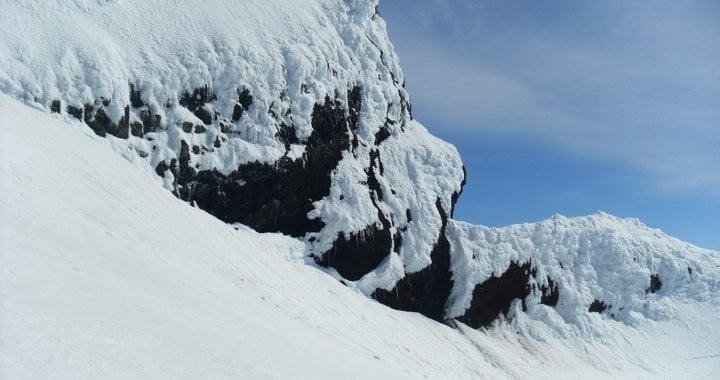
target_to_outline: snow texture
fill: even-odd
[[[720,371],[719,254],[683,243],[632,219],[620,219],[603,213],[581,218],[556,217],[537,223],[490,229],[449,220],[446,227],[453,284],[445,315],[460,320],[473,309],[473,292],[515,266],[527,265],[528,297],[508,300],[508,311],[488,329],[473,330],[459,322],[447,321],[454,329],[410,313],[391,311],[360,295],[394,287],[399,280],[428,266],[443,223],[436,202],[449,213],[464,176],[456,149],[429,134],[411,115],[399,62],[372,0],[242,1],[0,0],[0,125],[2,159],[0,189],[0,295],[0,378],[232,378],[239,374],[249,378],[556,378],[705,376]],[[330,98],[351,114],[350,90],[357,87],[362,92],[355,148],[345,151],[332,173],[329,194],[315,203],[307,218],[321,218],[325,226],[296,240],[275,234],[259,234],[239,224],[235,229],[175,199],[160,186],[176,191],[176,180],[170,170],[159,176],[158,165],[179,158],[184,142],[202,152],[188,155],[191,168],[229,173],[248,162],[275,163],[282,158],[305,159],[315,106]],[[342,276],[331,270],[321,273],[305,263],[330,249],[340,234],[361,233],[370,225],[403,236],[378,266],[356,281],[335,281]],[[96,110],[87,123],[99,122],[98,109],[114,124],[141,125],[140,133],[100,138],[73,113],[90,109]],[[369,173],[378,155],[381,162],[375,190],[369,191]],[[284,126],[293,126],[297,142],[284,141],[277,136]],[[544,300],[544,289],[556,289],[556,303]],[[181,102],[202,102],[193,112]]]
[[[658,321],[640,316],[637,324],[630,325],[594,314],[591,318],[599,334],[588,339],[575,330],[561,336],[553,324],[557,318],[540,321],[520,311],[511,323],[500,323],[490,329],[474,330],[458,322],[453,328],[412,313],[399,312],[380,305],[303,262],[304,243],[276,234],[259,234],[246,228],[236,229],[177,199],[108,148],[109,141],[95,136],[83,123],[63,121],[0,94],[0,255],[0,379],[191,379],[202,378],[225,379],[365,379],[369,378],[496,379],[711,378],[720,371],[720,317],[717,293],[708,288],[704,296],[665,297],[666,303],[678,312],[670,318]],[[552,220],[540,224],[509,227],[504,238],[511,240],[510,233],[541,228],[561,222],[569,236],[584,234],[573,230],[595,220],[607,227],[633,232],[645,231],[656,247],[689,247],[634,222],[601,215],[588,218]]]
[[[558,333],[567,333],[570,329],[586,336],[601,335],[595,322],[598,314],[589,313],[589,306],[596,300],[608,306],[602,315],[629,325],[635,325],[646,319],[663,320],[676,318],[682,311],[675,307],[677,301],[689,300],[704,302],[715,301],[720,290],[720,253],[702,249],[668,236],[658,229],[651,229],[636,219],[623,219],[600,212],[586,217],[568,218],[558,215],[544,221],[501,228],[491,228],[452,221],[448,228],[448,235],[453,249],[452,264],[455,286],[449,301],[448,317],[460,317],[470,305],[473,287],[493,276],[502,274],[512,263],[530,263],[536,274],[530,277],[530,284],[535,289],[527,299],[527,317],[558,327]],[[557,305],[551,307],[541,304],[541,287],[550,288],[549,280],[553,281],[558,293]],[[660,281],[651,284],[653,277]]]
[[[127,117],[126,123],[149,124],[145,118],[160,117],[161,127],[153,126],[141,136],[130,134],[126,140],[107,135],[113,149],[148,173],[154,174],[160,162],[169,163],[181,154],[181,141],[202,148],[202,154],[189,154],[189,166],[198,170],[214,170],[226,174],[249,162],[273,163],[282,157],[302,158],[304,142],[312,132],[311,122],[314,104],[323,104],[327,96],[348,106],[348,90],[359,85],[362,98],[356,148],[345,153],[333,174],[330,194],[316,203],[308,218],[321,218],[325,227],[304,237],[310,254],[319,256],[331,248],[339,233],[361,233],[368,225],[390,230],[391,235],[402,234],[402,247],[394,247],[380,266],[352,285],[369,295],[377,288],[391,289],[406,273],[417,272],[430,264],[430,253],[440,233],[441,220],[436,201],[449,213],[452,195],[459,192],[464,175],[456,148],[430,135],[424,127],[411,118],[403,75],[381,18],[375,12],[377,0],[311,0],[221,1],[163,0],[142,2],[85,0],[0,0],[3,11],[0,26],[0,91],[49,112],[57,100],[55,111],[70,119],[69,105],[80,111],[86,104],[103,110],[114,124]],[[372,150],[378,151],[385,172],[376,178],[385,198],[375,205],[367,184]],[[209,101],[200,107],[212,117],[206,124],[181,104],[183,95],[207,88]],[[300,143],[287,147],[276,135],[284,125],[293,126]],[[235,121],[238,94],[246,89],[253,100]],[[175,178],[168,170],[160,181],[172,191]],[[376,135],[385,127],[388,137],[376,147]],[[386,228],[378,215],[378,208],[392,224]],[[193,126],[202,126],[203,133],[194,133]],[[131,90],[141,92],[132,100]]]

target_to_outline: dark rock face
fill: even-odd
[[[313,209],[312,203],[329,194],[332,172],[342,158],[342,152],[349,149],[353,124],[346,119],[345,110],[341,102],[327,97],[324,104],[316,104],[312,116],[313,131],[306,143],[306,151],[302,159],[292,160],[285,156],[273,164],[255,162],[242,165],[235,171],[227,175],[208,170],[197,172],[189,166],[189,147],[183,142],[181,149],[177,173],[173,172],[177,182],[176,195],[183,200],[196,203],[199,207],[228,223],[239,222],[250,226],[261,232],[281,232],[298,238],[309,232],[318,232],[325,224],[318,219],[311,220],[305,215]],[[198,107],[202,100],[210,96],[207,92],[195,90],[193,99],[199,97],[195,103],[185,102],[190,107]]]
[[[596,299],[596,300],[593,301],[589,307],[588,311],[591,312],[601,313],[605,311],[607,309],[611,307],[611,305],[609,305],[602,301]]]
[[[384,170],[377,150],[371,150],[370,155],[371,166],[366,170],[368,187],[373,204],[377,211],[380,227],[376,224],[370,225],[361,231],[349,234],[346,238],[345,233],[340,234],[330,250],[324,253],[321,259],[316,261],[322,266],[335,268],[344,278],[355,281],[371,271],[390,253],[394,245],[398,249],[402,239],[400,234],[391,235],[391,223],[381,210],[378,203],[383,201],[383,194],[382,189],[375,173],[378,169],[381,176]]]
[[[375,145],[379,145],[384,141],[392,135],[387,127],[388,126],[384,126],[379,129],[379,130],[375,135]]]
[[[144,103],[141,98],[141,92],[138,90],[136,90],[135,85],[131,84],[129,85],[130,89],[130,98],[131,106],[134,108],[139,108],[144,106]]]
[[[463,173],[463,177],[460,188],[460,191],[453,193],[451,201],[452,206],[450,215],[451,219],[454,216],[455,206],[458,200],[461,195],[464,188],[466,184],[467,176],[467,172],[465,167],[463,164],[462,169]]]
[[[382,289],[376,290],[372,297],[380,302],[395,309],[418,312],[430,318],[440,321],[445,320],[445,305],[453,285],[452,276],[450,269],[450,245],[446,235],[446,231],[448,216],[438,199],[436,206],[442,218],[442,225],[438,239],[431,253],[431,264],[419,272],[408,274],[396,284],[395,288],[389,291]]]
[[[232,121],[235,122],[239,121],[245,111],[247,111],[253,102],[253,98],[250,92],[247,88],[243,88],[242,90],[238,90],[238,102],[235,104],[232,115]]]
[[[190,111],[207,125],[211,124],[215,116],[213,111],[209,110],[206,104],[217,99],[208,85],[194,90],[191,94],[187,92],[180,98],[179,103]]]
[[[516,299],[521,299],[523,303],[523,310],[526,310],[525,299],[530,293],[531,287],[529,284],[531,273],[531,263],[526,263],[521,265],[513,261],[506,271],[498,277],[492,276],[484,282],[477,285],[473,291],[471,306],[459,320],[473,327],[488,326],[501,314],[506,315],[509,311],[512,302]]]
[[[83,118],[83,109],[82,107],[68,106],[66,110],[68,114],[69,114],[76,118],[77,119],[82,120]]]
[[[548,284],[547,286],[544,285],[540,286],[541,294],[541,304],[554,307],[556,306],[559,300],[559,292],[557,284],[550,278],[547,278]]]
[[[383,222],[382,229],[375,225],[370,225],[363,230],[355,233],[352,233],[347,236],[343,233],[340,234],[330,250],[324,253],[323,257],[317,262],[324,267],[330,267],[334,268],[345,278],[352,281],[358,280],[363,276],[373,270],[390,252],[392,248],[392,238],[389,228],[389,222],[381,215]]]
[[[174,194],[182,200],[190,202],[227,223],[243,223],[261,232],[281,232],[297,238],[321,231],[325,224],[321,219],[311,219],[306,215],[314,209],[313,203],[330,194],[332,174],[345,152],[356,153],[360,143],[357,134],[362,107],[362,91],[358,85],[347,90],[347,103],[327,96],[323,102],[314,105],[311,121],[313,131],[305,141],[299,140],[295,127],[278,118],[271,104],[268,113],[278,121],[275,137],[289,150],[291,144],[305,144],[305,152],[300,159],[292,159],[286,156],[273,163],[252,162],[240,165],[235,171],[225,175],[216,170],[199,170],[191,165],[193,155],[200,155],[220,146],[227,140],[221,135],[216,136],[211,147],[192,145],[181,139],[178,157],[157,163],[154,172],[163,177],[169,172],[174,176]],[[365,182],[379,220],[359,231],[339,233],[329,250],[315,256],[318,265],[335,269],[343,278],[354,281],[375,269],[392,251],[399,252],[406,227],[396,228],[392,217],[384,214],[380,205],[388,195],[382,184],[384,169],[379,148],[370,150],[370,165],[365,170]],[[450,244],[445,235],[448,219],[452,214],[458,194],[453,194],[451,210],[444,210],[439,198],[435,205],[442,219],[442,227],[430,256],[432,263],[421,271],[409,274],[391,291],[377,290],[372,297],[393,308],[418,312],[437,320],[444,320],[445,305],[453,285],[450,263]],[[125,107],[125,115],[117,122],[110,120],[105,111],[110,101],[105,99],[73,109],[72,114],[81,119],[97,134],[103,136],[110,134],[124,139],[131,135],[151,140],[147,134],[166,128],[161,117],[143,101],[140,89],[130,85],[130,104]],[[187,134],[205,134],[208,130],[206,126],[217,122],[222,133],[231,133],[230,123],[239,121],[254,103],[250,90],[244,87],[237,92],[238,97],[229,120],[217,115],[213,103],[218,97],[206,86],[186,92],[180,96],[179,103],[202,121],[203,126],[191,121],[179,121],[177,127]],[[397,121],[388,119],[375,135],[375,146],[380,145],[391,136],[391,128]],[[411,107],[401,92],[403,111]],[[130,122],[130,110],[140,121]],[[407,222],[413,220],[409,208],[406,213]]]
[[[147,133],[154,132],[160,128],[162,120],[161,116],[153,113],[152,110],[146,109],[140,111],[140,117],[143,122],[139,125],[133,125],[133,135],[137,136],[141,136]]]
[[[662,281],[660,279],[658,274],[654,274],[650,276],[650,286],[646,289],[646,293],[654,293],[661,289],[662,285]]]
[[[61,102],[58,100],[54,100],[51,102],[50,109],[51,113],[60,113],[61,109]]]
[[[118,122],[115,122],[108,117],[104,108],[110,104],[110,101],[104,99],[94,105],[89,104],[85,104],[82,111],[75,107],[68,107],[68,112],[77,117],[82,116],[85,123],[99,136],[104,137],[108,134],[121,138],[128,139],[130,128],[129,119],[130,121],[130,110],[128,106],[125,107],[123,115]]]
[[[277,138],[284,144],[286,149],[290,149],[290,144],[299,144],[299,139],[298,139],[296,130],[294,126],[288,126],[283,123],[278,128],[278,130],[275,136]]]

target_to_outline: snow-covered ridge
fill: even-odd
[[[143,2],[87,0],[0,0],[2,11],[0,30],[0,91],[85,128],[96,139],[109,146],[178,196],[228,223],[242,222],[260,231],[282,232],[302,240],[306,255],[350,287],[395,308],[419,312],[437,320],[457,319],[475,327],[488,325],[503,315],[542,323],[558,331],[592,333],[599,315],[628,324],[671,317],[676,311],[669,301],[681,298],[701,302],[717,299],[718,254],[682,243],[633,220],[622,220],[605,214],[569,219],[559,216],[543,222],[495,229],[452,221],[452,207],[461,190],[464,173],[456,149],[431,135],[411,115],[403,75],[381,18],[375,12],[377,0],[310,0],[224,1],[160,0]]]
[[[512,323],[477,331],[458,323],[454,329],[413,313],[400,312],[381,306],[302,262],[305,244],[289,237],[234,229],[203,212],[179,201],[106,147],[108,140],[99,139],[81,122],[68,122],[25,106],[0,93],[0,228],[0,379],[238,379],[356,379],[379,378],[406,379],[503,379],[710,378],[719,371],[720,334],[718,304],[672,299],[668,302],[683,312],[676,318],[631,326],[598,316],[593,321],[600,339],[583,339],[569,330],[568,336],[558,336],[556,326],[532,319],[530,314],[518,313]]]
[[[573,326],[586,334],[594,332],[592,312],[601,312],[604,316],[633,326],[645,319],[660,320],[677,316],[678,311],[672,306],[674,301],[717,302],[720,289],[720,253],[699,248],[671,237],[656,229],[649,228],[637,219],[624,219],[600,212],[586,217],[568,218],[558,215],[540,222],[497,228],[491,228],[452,221],[448,228],[448,235],[453,249],[452,266],[455,288],[449,302],[448,317],[471,318],[466,312],[470,307],[480,308],[488,305],[473,305],[473,291],[475,287],[493,277],[503,277],[511,264],[526,265],[533,273],[516,273],[512,281],[524,281],[529,292],[524,300],[528,316],[562,328]],[[507,298],[508,303],[520,297],[499,296]],[[523,307],[516,301],[516,311]]]
[[[412,119],[402,71],[386,33],[384,21],[376,13],[377,0],[227,1],[158,0],[145,2],[80,0],[70,1],[30,1],[0,0],[3,13],[0,29],[0,91],[70,119],[79,118],[100,136],[107,136],[113,148],[144,171],[156,175],[182,199],[194,203],[228,223],[242,222],[262,231],[277,231],[303,238],[319,264],[333,269],[368,295],[378,289],[391,289],[400,278],[429,266],[433,249],[465,174],[455,148],[429,135],[423,126]]]

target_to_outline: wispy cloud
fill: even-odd
[[[720,197],[720,25],[720,6],[710,2],[661,3],[657,2],[613,2],[556,9],[549,7],[533,9],[506,9],[494,2],[458,2],[454,8],[436,0],[418,0],[406,18],[394,18],[390,30],[399,52],[415,107],[448,121],[442,127],[462,129],[466,133],[504,135],[533,140],[584,157],[628,165],[648,175],[649,186],[661,191],[685,192],[703,196]]]

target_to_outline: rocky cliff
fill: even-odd
[[[632,293],[639,298],[626,299],[609,278],[594,283],[577,270],[578,260],[595,255],[597,246],[579,241],[552,240],[562,254],[542,250],[543,238],[497,232],[452,221],[453,207],[462,190],[465,173],[455,148],[433,136],[413,118],[402,71],[377,9],[377,0],[164,1],[138,2],[115,0],[19,1],[0,0],[0,5],[13,19],[0,25],[0,91],[82,125],[179,197],[228,223],[242,223],[262,232],[281,232],[304,241],[308,258],[344,283],[396,309],[416,311],[439,321],[454,317],[475,327],[487,325],[502,316],[511,316],[514,307],[534,311],[536,305],[559,308],[566,321],[595,310],[626,319],[657,292],[667,290],[667,278],[679,279],[678,270],[693,278],[701,273],[699,262],[671,266],[657,264],[677,253],[674,246],[632,256],[641,268],[633,272]],[[604,232],[582,225],[588,236]],[[611,227],[625,231],[623,222]],[[602,250],[613,257],[618,251]]]

